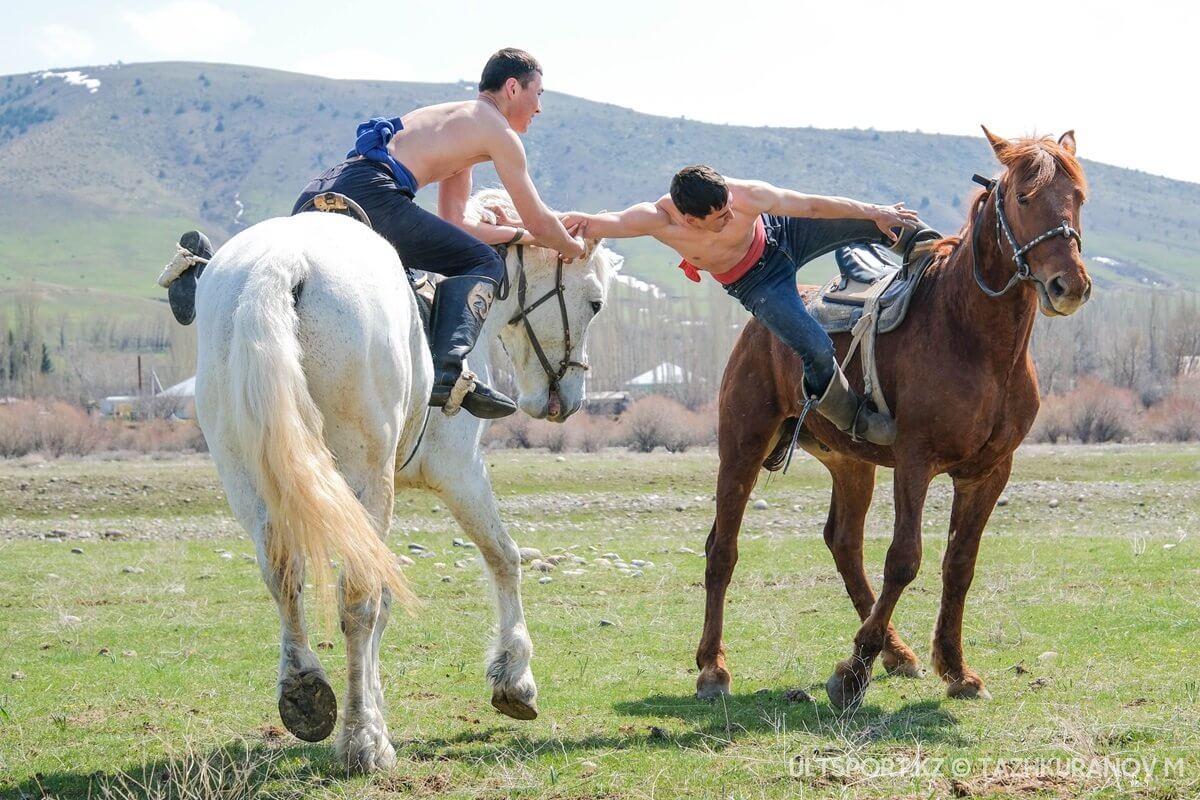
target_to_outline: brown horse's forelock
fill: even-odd
[[[1054,179],[1058,169],[1062,169],[1086,199],[1087,183],[1081,167],[1074,155],[1051,137],[1015,140],[999,154],[999,159],[1009,172],[1017,174],[1021,180],[1024,193],[1032,196]]]
[[[1019,175],[1024,193],[1031,196],[1049,183],[1060,168],[1071,179],[1086,200],[1088,186],[1077,158],[1051,137],[1014,140],[999,156],[1001,162],[1009,172]],[[968,238],[973,224],[990,193],[982,189],[973,196],[967,218],[958,234],[944,237],[934,242],[931,246],[938,260],[948,257],[962,241]]]

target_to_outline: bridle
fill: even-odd
[[[1048,299],[1048,293],[1044,282],[1032,273],[1025,255],[1038,245],[1057,236],[1075,240],[1078,247],[1082,250],[1081,234],[1064,219],[1060,225],[1041,234],[1023,246],[1019,245],[1004,212],[1003,195],[999,181],[974,174],[972,180],[985,188],[992,195],[996,209],[996,243],[1003,249],[1001,235],[1006,239],[1013,252],[1012,259],[1016,265],[1016,270],[1005,286],[998,291],[990,289],[985,283],[979,270],[978,241],[982,218],[987,205],[986,200],[981,204],[972,228],[972,257],[975,282],[988,297],[1001,297],[1020,281],[1031,281],[1035,283],[1042,296]]]
[[[530,342],[548,379],[550,392],[557,392],[560,383],[569,368],[576,367],[586,371],[590,368],[587,363],[571,360],[572,338],[565,297],[565,285],[563,280],[564,262],[560,254],[557,260],[555,280],[555,286],[531,304],[526,301],[528,285],[525,272],[523,245],[517,244],[517,285],[519,309],[506,324],[513,325],[523,321]],[[551,298],[557,298],[560,312],[564,337],[564,351],[556,370],[548,357],[529,320],[528,315]],[[506,264],[504,274],[499,286],[497,295],[500,300],[507,300],[511,290],[511,284]],[[506,262],[508,245],[501,245],[496,248]]]

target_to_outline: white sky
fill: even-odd
[[[285,3],[219,0],[68,0],[19,4],[4,0],[4,22],[0,29],[0,74],[124,61],[193,60],[257,65],[336,77],[445,82],[476,79],[487,56],[501,46],[522,46],[543,62],[546,88],[656,114],[743,125],[854,127],[978,135],[980,122],[1006,136],[1076,130],[1082,157],[1200,183],[1200,149],[1192,130],[1200,37],[1200,4],[1183,2],[1038,0],[898,2],[829,0],[734,2],[599,0],[595,2],[381,2],[301,0]]]

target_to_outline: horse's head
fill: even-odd
[[[567,265],[560,262],[555,251],[538,247],[508,247],[506,262],[508,281],[506,298],[498,298],[492,313],[503,318],[499,337],[513,364],[520,410],[532,416],[561,423],[583,406],[585,374],[587,370],[586,343],[590,324],[608,301],[610,284],[616,268],[616,255],[596,241],[590,241],[583,257]],[[495,222],[497,209],[503,217],[513,218],[517,215],[506,192],[487,189],[474,195],[468,213]]]
[[[1005,171],[994,187],[994,212],[1000,216],[1001,231],[1009,230],[998,234],[998,245],[1007,261],[1017,254],[1016,267],[1020,272],[1022,260],[1027,263],[1029,275],[1037,288],[1040,310],[1048,316],[1071,315],[1090,298],[1092,282],[1083,262],[1081,251],[1081,208],[1086,199],[1087,185],[1081,166],[1075,156],[1076,145],[1073,132],[1067,132],[1056,141],[1051,138],[1007,140],[992,133],[984,126],[984,132]],[[990,231],[981,230],[978,235],[991,235]]]

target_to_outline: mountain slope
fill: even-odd
[[[249,223],[287,212],[305,180],[341,158],[352,143],[355,125],[369,116],[401,114],[412,106],[474,96],[471,85],[332,80],[250,67],[188,63],[150,63],[0,77],[0,192],[5,199],[0,221],[0,293],[35,282],[56,292],[62,306],[105,306],[123,298],[161,298],[152,281],[180,231],[203,226],[218,243]],[[647,115],[610,105],[548,92],[542,114],[526,138],[533,177],[547,201],[557,208],[615,208],[661,195],[678,166],[704,161],[731,175],[762,178],[807,192],[843,194],[880,202],[904,199],[943,232],[959,229],[972,191],[971,173],[995,171],[995,163],[983,137],[724,126]],[[1200,186],[1084,161],[1093,190],[1083,221],[1089,267],[1101,284],[1200,287]],[[685,293],[669,253],[652,242],[621,243],[629,258],[626,269]],[[495,183],[494,172],[480,167],[476,184]],[[1082,154],[1087,152],[1087,130],[1078,132]]]

